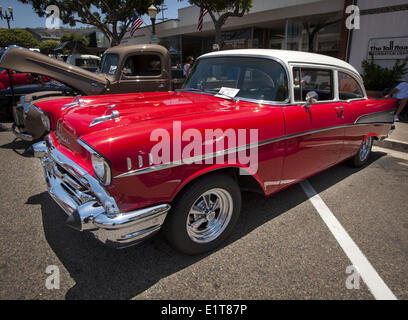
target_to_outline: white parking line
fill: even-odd
[[[361,277],[366,284],[370,291],[377,300],[397,300],[397,299],[361,251],[327,206],[308,181],[307,180],[300,183],[305,193],[325,223],[351,262],[358,271]]]

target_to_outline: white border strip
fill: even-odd
[[[361,251],[327,206],[308,181],[306,180],[300,183],[305,193],[325,223],[351,262],[357,269],[361,277],[373,295],[377,300],[397,300],[396,296],[391,291]]]

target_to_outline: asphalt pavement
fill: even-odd
[[[51,199],[47,193],[40,161],[26,151],[30,144],[14,138],[10,130],[11,123],[1,123],[0,128],[0,191],[0,299],[274,299],[376,299],[364,281],[357,276],[350,287],[350,260],[347,251],[334,235],[299,183],[268,198],[252,193],[243,193],[243,207],[238,224],[232,236],[224,246],[213,252],[193,257],[180,254],[169,246],[160,234],[138,246],[120,250],[105,248],[89,235],[66,227],[64,213]],[[336,218],[387,287],[397,299],[408,299],[408,204],[407,200],[408,182],[408,154],[374,147],[370,163],[360,170],[340,164],[308,180],[322,201]],[[59,289],[47,289],[47,282],[49,266],[56,266],[59,271]]]

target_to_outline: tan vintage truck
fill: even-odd
[[[184,79],[173,79],[169,52],[164,46],[150,44],[143,44],[141,45],[123,45],[112,47],[105,51],[101,65],[100,72],[97,74],[42,54],[18,47],[11,47],[3,55],[0,60],[0,68],[9,69],[47,76],[69,87],[72,91],[60,90],[36,92],[19,97],[17,105],[13,106],[13,115],[14,119],[13,130],[16,136],[29,141],[41,138],[47,132],[41,119],[40,113],[30,112],[32,104],[39,99],[50,99],[63,96],[82,96],[121,93],[171,91],[181,87]]]

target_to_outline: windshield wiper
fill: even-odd
[[[203,90],[195,88],[185,88],[181,89],[176,89],[179,91],[187,91],[200,92],[204,92]]]

